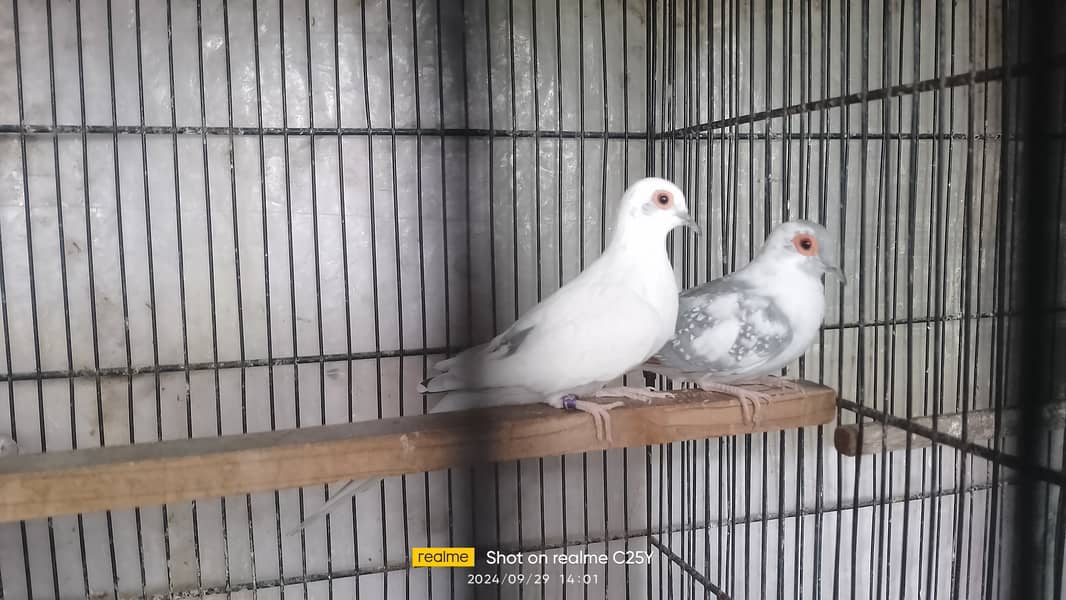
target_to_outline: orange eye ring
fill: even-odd
[[[668,209],[672,207],[674,203],[674,199],[672,193],[666,190],[656,190],[652,196],[652,201],[655,206],[661,209]]]
[[[815,256],[818,252],[818,246],[816,238],[809,234],[801,233],[794,236],[792,242],[798,253],[804,256]]]

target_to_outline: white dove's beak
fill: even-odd
[[[692,230],[695,234],[700,235],[702,234],[702,228],[690,214],[686,213],[683,217],[683,222],[684,226]]]

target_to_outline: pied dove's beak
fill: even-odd
[[[695,234],[700,235],[702,234],[702,228],[690,214],[686,212],[685,214],[681,216],[684,226],[692,230]]]
[[[843,270],[838,266],[834,265],[830,266],[829,270],[843,285],[847,285],[848,281],[846,276]]]

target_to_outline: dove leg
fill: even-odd
[[[593,418],[597,426],[597,439],[601,441],[606,440],[613,443],[611,420],[609,411],[620,406],[623,406],[624,402],[616,402],[606,405],[588,401],[581,400],[577,400],[573,403],[576,409],[590,414]]]
[[[726,384],[704,379],[697,382],[699,387],[706,391],[714,391],[729,394],[737,397],[742,402],[742,407],[748,409],[744,411],[746,420],[753,425],[757,425],[759,421],[758,409],[769,402],[770,397],[767,393],[753,391],[737,385]]]
[[[607,397],[619,397],[649,403],[655,400],[659,400],[672,399],[674,396],[673,392],[661,391],[651,387],[639,387],[619,386],[600,389],[590,396],[600,398]]]
[[[546,399],[546,403],[553,407],[568,410],[578,410],[588,413],[593,418],[597,433],[597,439],[601,441],[605,439],[609,442],[613,442],[612,432],[609,411],[623,405],[623,401],[606,404],[581,400],[575,394],[562,394]]]

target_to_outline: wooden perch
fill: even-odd
[[[875,421],[866,421],[860,434],[858,424],[838,426],[834,434],[834,443],[837,450],[847,456],[881,453],[883,447],[887,451],[906,450],[909,435],[911,449],[929,447],[933,441],[923,436],[909,433],[905,430],[891,425],[886,426]],[[995,410],[987,409],[968,412],[966,416],[967,430],[967,442],[977,442],[991,439],[995,431]],[[963,419],[962,413],[940,415],[936,418],[935,429],[961,439]],[[1066,404],[1048,404],[1043,409],[1042,421],[1050,428],[1063,428],[1066,423]],[[1000,432],[1005,436],[1015,435],[1020,421],[1020,413],[1015,409],[1002,409],[1001,413],[1003,421]],[[930,429],[935,428],[932,416],[912,419],[915,424]]]
[[[541,405],[481,409],[473,411],[424,415],[279,431],[77,450],[0,458],[0,522],[145,506],[366,478],[431,471],[464,464],[552,456],[611,448],[632,447],[824,424],[835,418],[836,393],[830,388],[803,381],[804,392],[766,388],[774,398],[759,410],[759,426],[746,425],[740,402],[734,397],[694,390],[680,391],[673,400],[643,404],[631,401],[611,412],[614,444],[597,441],[592,417],[584,413],[564,411]]]

